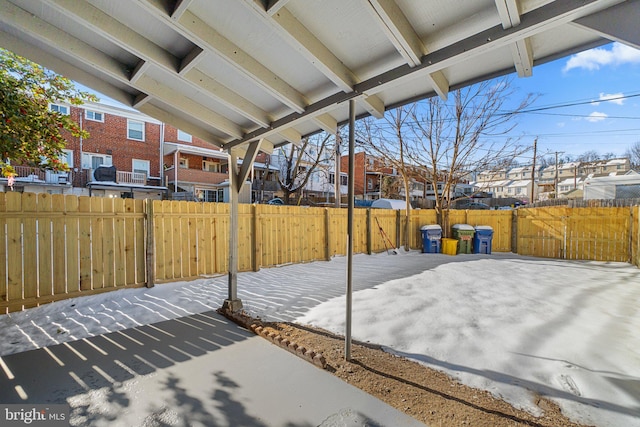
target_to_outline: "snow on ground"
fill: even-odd
[[[628,264],[568,261],[529,258],[510,254],[452,256],[403,251],[398,255],[354,256],[353,335],[355,339],[382,344],[391,351],[448,373],[466,384],[488,390],[517,406],[537,414],[534,392],[552,397],[573,420],[602,427],[640,426],[640,270]],[[227,294],[227,277],[221,276],[193,281],[162,284],[150,289],[131,289],[62,301],[22,312],[0,316],[0,356],[219,308]],[[286,266],[239,274],[238,282],[239,295],[249,313],[269,320],[292,321],[310,324],[344,334],[346,258],[338,257],[331,261]]]

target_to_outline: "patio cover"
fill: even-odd
[[[640,47],[640,36],[635,27],[640,20],[640,3],[636,0],[477,0],[461,2],[442,0],[120,0],[0,0],[0,45],[155,118],[226,149],[263,138],[262,150],[290,142],[297,143],[304,136],[322,129],[335,134],[338,124],[348,121],[348,99],[356,99],[356,117],[371,114],[380,118],[386,109],[433,95],[445,98],[449,90],[503,74],[531,75],[535,65],[614,40]]]

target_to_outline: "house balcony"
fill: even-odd
[[[37,184],[60,185],[67,185],[71,183],[72,177],[72,171],[62,172],[57,172],[33,167],[23,166],[14,166],[14,170],[16,171],[15,182],[22,184]]]
[[[141,173],[121,171],[116,171],[116,182],[120,184],[147,185],[147,176],[145,173]]]
[[[226,173],[213,172],[197,169],[177,168],[177,184],[185,183],[196,184],[204,184],[213,185],[221,183],[228,179],[228,174]],[[172,166],[164,170],[165,177],[167,185],[176,184],[176,168]]]

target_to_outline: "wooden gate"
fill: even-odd
[[[630,262],[631,235],[630,230],[631,213],[630,208],[576,208],[555,207],[540,209],[517,209],[517,254],[562,259]]]

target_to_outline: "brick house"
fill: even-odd
[[[228,156],[213,145],[127,107],[101,103],[86,103],[81,106],[53,103],[51,109],[70,116],[84,130],[90,134],[89,138],[75,137],[65,131],[67,142],[63,158],[70,168],[70,172],[58,173],[15,165],[18,174],[13,190],[57,194],[97,195],[106,197],[163,198],[174,198],[205,201],[219,201],[228,200],[225,184],[228,178]]]
[[[354,154],[354,193],[356,198],[360,198],[364,200],[375,200],[381,197],[382,191],[382,181],[384,176],[397,176],[397,171],[393,168],[385,164],[383,159],[370,155],[363,151]],[[348,172],[348,156],[342,156],[340,165],[341,172]]]

